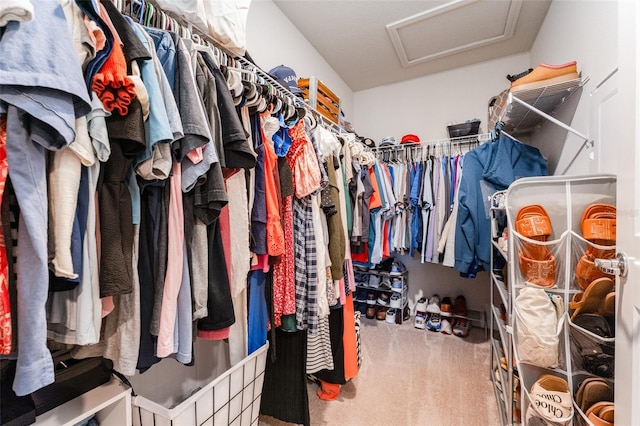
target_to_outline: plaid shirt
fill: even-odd
[[[309,334],[316,335],[318,331],[318,302],[317,252],[311,200],[308,196],[300,199],[295,198],[293,204],[294,245],[295,263],[296,315],[297,328],[301,330],[308,329]]]

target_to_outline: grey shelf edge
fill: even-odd
[[[501,426],[507,426],[507,420],[506,403],[500,396],[501,390],[498,389],[497,382],[495,377],[492,373],[492,385],[497,404],[500,416]]]
[[[497,242],[492,239],[492,245],[496,248],[498,253],[500,253],[503,258],[508,262],[509,261],[508,257],[508,253],[502,250],[497,243]]]
[[[502,301],[505,306],[506,307],[510,305],[508,303],[509,299],[509,294],[508,296],[507,291],[503,286],[503,282],[498,279],[492,271],[491,273],[491,277],[495,287],[497,288],[500,295]]]
[[[499,313],[495,305],[492,309],[492,313],[496,322],[498,326],[498,330],[501,340],[502,347],[505,354],[507,353],[507,349],[505,345],[510,344],[511,336],[506,336],[507,331],[504,327],[506,326],[505,322],[499,318]]]
[[[506,401],[510,400],[510,396],[505,389],[508,387],[508,380],[507,375],[500,365],[499,347],[500,343],[495,340],[497,339],[491,338],[494,355],[497,362],[497,369],[499,373],[502,386],[502,392],[503,400],[505,403],[505,411],[506,409]],[[492,379],[494,382],[495,387],[495,376],[492,370]]]

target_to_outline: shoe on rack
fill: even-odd
[[[457,318],[453,327],[453,334],[459,337],[467,337],[469,334],[470,327],[470,323],[468,319],[464,318]]]
[[[393,308],[401,309],[402,307],[402,298],[399,293],[394,293],[391,295],[390,302],[390,307]]]
[[[389,295],[385,293],[381,292],[377,300],[377,303],[378,305],[387,307],[389,305],[390,299]]]
[[[356,289],[353,300],[357,303],[366,303],[367,301],[367,290],[363,288],[356,288]]]
[[[402,279],[398,278],[393,278],[392,281],[391,286],[391,290],[395,292],[402,292],[403,290],[403,286]]]
[[[376,295],[374,292],[368,292],[367,297],[366,303],[369,305],[375,305],[377,300]]]
[[[405,266],[402,262],[398,261],[394,261],[392,265],[391,266],[390,275],[395,276],[399,276],[403,274],[406,270]]]
[[[402,315],[403,321],[406,321],[410,319],[410,310],[408,304],[406,307],[405,305],[402,311]]]
[[[372,269],[374,269],[379,272],[385,272],[390,273],[391,269],[392,269],[392,265],[395,261],[394,257],[390,257],[383,260],[378,264],[374,266],[372,266]]]
[[[451,317],[453,314],[453,304],[450,297],[444,297],[440,305],[440,312],[441,316],[446,317]]]
[[[464,296],[460,295],[456,297],[453,308],[453,313],[455,316],[459,316],[466,317],[468,314],[468,310],[466,304],[466,300]]]
[[[378,288],[380,287],[380,277],[377,275],[371,275],[369,276],[368,287],[377,289]]]
[[[452,333],[452,319],[447,317],[442,317],[441,320],[441,329],[440,331],[444,334],[451,335]]]
[[[374,319],[376,316],[376,306],[374,305],[368,305],[366,312],[366,318],[370,319]]]
[[[516,217],[515,226],[516,231],[525,238],[536,242],[528,242],[522,241],[520,249],[518,250],[519,266],[521,272],[527,282],[541,287],[552,287],[555,285],[556,271],[556,261],[555,257],[547,245],[543,244],[549,239],[553,232],[550,218],[547,212],[542,205],[534,204],[522,207],[518,212]]]
[[[502,383],[502,379],[500,371],[496,368],[493,371],[495,381],[495,385],[496,387],[499,391],[499,396],[503,401],[503,393],[502,395],[503,390]]]
[[[352,265],[353,263],[354,270],[359,271],[367,272],[371,269],[365,264],[357,262],[353,262]]]
[[[386,319],[385,319],[387,323],[395,324],[396,322],[396,316],[397,310],[393,308],[391,308],[387,310],[386,315]]]
[[[386,317],[388,309],[386,306],[382,306],[378,308],[376,316],[377,320],[379,320],[381,321],[386,319]]]
[[[426,313],[427,311],[427,303],[426,298],[422,297],[417,302],[415,308],[416,314],[418,313],[416,312],[421,312]]]
[[[418,329],[425,329],[427,320],[427,313],[423,311],[416,311],[416,314],[414,318],[414,327]]]
[[[362,315],[366,315],[367,306],[369,306],[365,303],[359,302],[355,302],[354,300],[354,309],[355,311],[359,311]]]
[[[590,283],[599,278],[606,277],[613,278],[613,276],[605,273],[596,268],[594,262],[594,258],[601,258],[610,259],[615,257],[615,249],[608,249],[606,247],[615,246],[616,240],[616,207],[610,204],[596,203],[588,206],[584,211],[581,218],[580,224],[583,237],[588,241],[599,246],[599,248],[589,245],[577,264],[575,271],[576,282],[584,292]]]
[[[506,322],[506,308],[504,304],[502,302],[500,305],[500,312],[499,319],[503,321],[504,322]]]
[[[387,291],[393,290],[392,289],[391,281],[386,277],[385,277],[380,280],[379,288],[382,290]]]
[[[560,377],[549,374],[543,374],[531,387],[530,397],[531,403],[527,411],[525,424],[536,424],[534,418],[537,417],[541,420],[547,420],[541,424],[566,424],[572,419],[574,412],[573,408],[572,395],[566,380]]]
[[[613,388],[605,379],[598,377],[589,377],[580,384],[578,390],[575,395],[575,402],[584,414],[588,411],[591,406],[598,402],[603,401],[613,402],[614,398]]]
[[[441,330],[441,321],[440,314],[438,313],[430,313],[429,320],[428,318],[427,325],[427,329],[431,331],[440,332]]]
[[[427,312],[431,313],[435,313],[439,314],[440,312],[440,300],[438,295],[434,294],[430,299],[429,297],[429,301],[427,305]]]
[[[589,408],[585,414],[592,424],[596,426],[614,426],[614,413],[615,409],[614,402],[606,401],[602,401],[594,404]]]
[[[579,78],[576,61],[572,61],[561,65],[553,65],[542,63],[536,67],[533,71],[522,77],[512,82],[510,90],[512,93],[525,90],[530,90]]]

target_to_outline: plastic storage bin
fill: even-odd
[[[479,120],[473,120],[471,121],[447,126],[448,133],[450,138],[462,137],[476,135],[479,133],[479,129],[481,121]]]
[[[133,426],[177,426],[188,425],[223,426],[232,425],[236,426],[257,425],[258,420],[268,347],[268,342],[259,349],[198,390],[183,401],[172,407],[168,408],[140,395],[133,398]]]

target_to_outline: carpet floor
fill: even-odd
[[[401,325],[389,324],[383,321],[370,320],[363,317],[361,330],[363,363],[357,377],[342,387],[341,394],[336,401],[322,401],[315,395],[318,387],[315,383],[308,383],[311,425],[396,426],[427,425],[432,426],[475,426],[500,425],[500,420],[489,372],[491,349],[483,329],[473,327],[468,338],[462,338],[413,328],[413,318]],[[259,424],[263,426],[283,426],[289,424],[267,416],[261,416]]]

